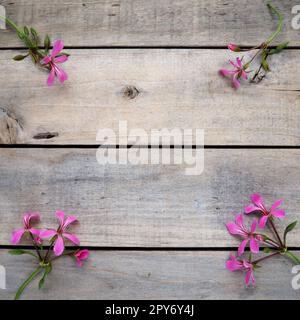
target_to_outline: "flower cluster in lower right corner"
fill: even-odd
[[[285,211],[279,208],[283,201],[281,200],[276,200],[268,210],[261,195],[257,194],[254,194],[250,196],[252,204],[244,208],[244,214],[258,214],[260,219],[254,218],[249,229],[244,223],[243,214],[240,214],[235,217],[235,221],[228,222],[226,225],[227,229],[230,234],[238,237],[242,240],[239,246],[236,254],[231,254],[229,259],[226,263],[226,268],[231,271],[241,271],[245,272],[245,281],[246,285],[255,285],[255,278],[254,273],[261,265],[263,261],[278,255],[284,256],[292,260],[295,264],[300,265],[300,259],[291,252],[289,250],[287,244],[287,234],[295,228],[297,221],[293,222],[286,227],[282,237],[280,234],[275,223],[275,219],[283,219],[286,215]],[[264,246],[263,251],[266,255],[257,259],[253,259],[254,255],[258,254],[260,250],[260,246]],[[268,227],[273,235],[267,235],[265,230]],[[247,256],[244,249],[249,246],[250,252]]]

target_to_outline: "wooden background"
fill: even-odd
[[[91,256],[84,268],[79,270],[70,259],[58,261],[43,291],[39,291],[35,282],[24,295],[23,299],[172,299],[299,299],[300,291],[294,291],[290,285],[292,263],[280,257],[265,264],[257,274],[258,287],[245,289],[242,275],[229,273],[224,267],[227,256],[240,242],[227,234],[224,224],[246,205],[250,194],[256,191],[264,194],[268,202],[281,197],[285,199],[286,223],[299,219],[300,187],[300,67],[300,32],[291,28],[291,8],[299,2],[295,0],[272,1],[285,15],[284,31],[277,42],[290,40],[289,49],[272,59],[272,72],[258,85],[245,85],[237,92],[232,90],[226,81],[217,75],[218,69],[227,65],[229,54],[225,47],[231,41],[247,46],[260,44],[277,26],[266,7],[267,0],[100,0],[94,1],[0,0],[8,16],[19,24],[33,26],[43,34],[48,33],[53,39],[62,38],[72,56],[64,66],[71,78],[64,85],[47,88],[45,84],[46,74],[35,69],[29,60],[18,63],[10,59],[25,50],[11,30],[0,30],[0,263],[7,269],[7,290],[0,290],[0,299],[12,299],[16,289],[34,267],[30,258],[14,257],[7,254],[11,231],[20,225],[23,211],[41,211],[44,225],[55,225],[54,211],[59,209],[78,216],[82,223],[75,228],[84,246],[91,248]],[[148,134],[151,129],[176,128],[205,129],[205,169],[201,176],[185,176],[185,165],[99,165],[96,160],[97,147],[96,134],[99,129],[110,128],[117,130],[120,119],[128,121],[128,129],[143,128]],[[290,244],[295,251],[300,250],[299,228],[290,235]],[[149,145],[145,136],[139,145]],[[137,94],[129,95],[131,89]]]

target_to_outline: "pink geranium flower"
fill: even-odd
[[[254,271],[254,267],[252,263],[248,261],[244,260],[239,260],[232,254],[231,253],[230,258],[226,263],[226,268],[230,271],[232,272],[237,271],[241,271],[245,270],[246,272],[245,281],[246,285],[249,285],[251,282],[254,286],[255,284]]]
[[[89,255],[89,251],[85,249],[84,250],[80,250],[75,253],[74,256],[76,258],[76,262],[78,267],[82,267],[83,265],[83,261],[87,259],[88,259]]]
[[[38,221],[40,220],[40,216],[39,213],[25,213],[23,217],[23,223],[24,227],[20,229],[14,231],[12,235],[11,242],[13,244],[18,244],[24,234],[25,233],[29,233],[33,235],[38,237],[40,233],[40,231],[36,229],[31,227],[31,220],[35,220]]]
[[[240,256],[244,253],[246,245],[250,242],[250,248],[251,252],[256,253],[260,252],[259,251],[259,242],[262,241],[262,237],[259,235],[255,234],[255,232],[257,225],[257,220],[254,220],[249,231],[245,226],[243,222],[243,215],[241,214],[237,216],[236,217],[235,222],[230,222],[226,224],[226,226],[230,234],[234,235],[238,235],[242,237],[244,239],[241,243],[238,249],[238,255]]]
[[[74,244],[79,245],[80,243],[79,239],[73,234],[67,233],[66,231],[69,226],[70,225],[75,222],[77,222],[77,218],[73,216],[70,216],[65,219],[65,214],[61,211],[57,211],[55,216],[59,219],[60,224],[57,230],[51,230],[53,229],[45,230],[41,231],[40,236],[40,238],[45,239],[55,239],[54,242],[54,252],[56,256],[60,256],[63,252],[65,247],[64,243],[64,239],[67,239],[74,243]]]
[[[248,79],[248,77],[246,71],[246,67],[247,66],[242,64],[242,60],[238,57],[237,59],[236,57],[236,62],[230,60],[231,65],[234,67],[234,70],[230,70],[224,69],[219,70],[220,75],[225,76],[223,77],[230,76],[232,81],[232,86],[236,89],[238,89],[240,86],[240,78],[247,79]]]
[[[53,49],[50,55],[46,56],[41,60],[41,64],[45,65],[49,64],[50,68],[50,73],[48,78],[47,81],[48,86],[52,86],[56,77],[58,78],[61,83],[62,83],[68,79],[68,76],[66,72],[61,68],[60,68],[58,64],[66,62],[68,60],[68,56],[66,55],[59,55],[63,49],[64,45],[62,40],[56,40],[53,45]]]
[[[264,228],[269,218],[273,217],[282,218],[286,215],[284,210],[278,210],[278,207],[282,204],[283,200],[280,199],[275,201],[271,207],[269,211],[264,204],[264,201],[261,195],[258,194],[254,194],[250,197],[253,204],[246,207],[245,210],[245,214],[249,214],[253,212],[259,212],[263,215],[262,216],[259,222],[259,226],[260,228]]]

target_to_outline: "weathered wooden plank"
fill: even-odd
[[[28,25],[33,26],[43,34],[49,33],[53,38],[63,38],[68,46],[199,46],[223,46],[232,41],[245,45],[256,45],[266,40],[276,28],[277,21],[270,13],[266,6],[267,1],[255,0],[250,1],[244,0],[225,1],[221,0],[163,0],[111,0],[89,1],[80,0],[66,1],[56,0],[52,1],[42,0],[2,0],[1,4],[6,7],[7,15],[20,25]],[[300,45],[299,31],[292,28],[291,23],[293,16],[291,12],[293,6],[299,4],[297,0],[273,1],[285,16],[285,22],[284,31],[278,41],[285,41],[290,40],[290,45]],[[20,46],[20,43],[12,31],[1,31],[0,47]]]
[[[186,176],[185,171],[186,165],[99,165],[96,160],[96,149],[0,149],[0,244],[9,244],[11,231],[21,224],[22,213],[28,211],[40,211],[44,219],[42,226],[55,227],[56,221],[54,214],[55,210],[63,210],[78,217],[82,224],[72,229],[78,233],[83,245],[91,246],[192,247],[222,247],[239,245],[239,241],[227,234],[225,223],[241,211],[249,203],[248,196],[255,191],[265,195],[269,204],[278,197],[285,200],[284,208],[287,212],[287,218],[280,228],[283,232],[285,226],[299,217],[300,188],[299,183],[300,150],[248,150],[210,149],[205,151],[205,171],[199,176]],[[295,230],[289,237],[289,245],[300,246],[299,232]]]
[[[260,85],[244,85],[238,93],[232,89],[228,81],[217,75],[218,69],[227,65],[228,53],[224,50],[71,50],[71,59],[65,66],[71,79],[62,87],[58,86],[48,89],[45,85],[46,74],[36,71],[31,62],[17,63],[10,59],[17,51],[0,52],[0,94],[1,98],[0,121],[0,143],[59,144],[99,144],[96,140],[96,135],[99,129],[109,128],[118,133],[119,121],[124,120],[128,121],[128,131],[139,128],[144,129],[148,134],[153,129],[172,128],[191,129],[205,129],[205,144],[222,145],[292,145],[300,143],[300,79],[299,64],[300,52],[296,50],[285,51],[280,57],[274,57],[272,63],[272,71]],[[149,136],[144,134],[138,142],[149,145]]]
[[[290,272],[294,264],[281,257],[266,261],[256,273],[257,288],[245,288],[242,273],[232,273],[226,270],[224,266],[229,252],[194,252],[164,251],[160,252],[114,251],[97,251],[91,253],[90,259],[82,269],[78,269],[70,258],[63,259],[56,262],[52,273],[48,278],[42,291],[37,289],[37,281],[33,282],[30,287],[23,295],[22,299],[243,299],[300,299],[299,291],[294,290],[290,284],[294,275]],[[33,271],[34,265],[30,257],[11,257],[6,250],[0,250],[0,262],[7,270],[7,290],[0,290],[0,299],[12,299],[17,288],[28,275]]]

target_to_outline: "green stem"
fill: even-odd
[[[43,260],[41,256],[40,252],[37,246],[33,235],[30,233],[30,234],[32,241],[33,244],[38,255],[40,262],[44,261]]]
[[[267,4],[267,5],[271,12],[275,14],[278,18],[279,20],[277,28],[275,32],[267,39],[266,44],[268,47],[271,43],[278,35],[282,30],[283,22],[284,19],[282,14],[270,3]]]
[[[284,254],[285,255],[295,262],[297,265],[300,265],[300,259],[292,253],[289,251],[285,251]]]
[[[270,258],[279,254],[281,252],[276,252],[274,253],[269,255],[262,258],[256,260],[252,262],[252,264],[256,264],[260,262]]]
[[[43,260],[45,264],[46,263],[51,261],[47,261],[47,259],[52,248],[56,239],[54,240],[52,240],[49,247],[47,252]]]
[[[34,279],[40,272],[42,268],[43,267],[39,266],[23,283],[19,288],[15,296],[15,300],[18,300],[22,294],[24,290]]]
[[[5,22],[11,27],[18,33],[23,34],[23,33],[15,23],[11,20],[5,17],[0,16],[0,19]]]
[[[273,230],[280,244],[281,248],[284,248],[283,242],[280,237],[274,224],[272,220],[272,218],[271,216],[269,220],[268,220],[271,226],[271,227]]]
[[[0,18],[1,20],[6,22],[12,29],[16,31],[19,37],[29,48],[33,48],[35,47],[33,43],[29,37],[11,20],[8,18],[0,16]]]

